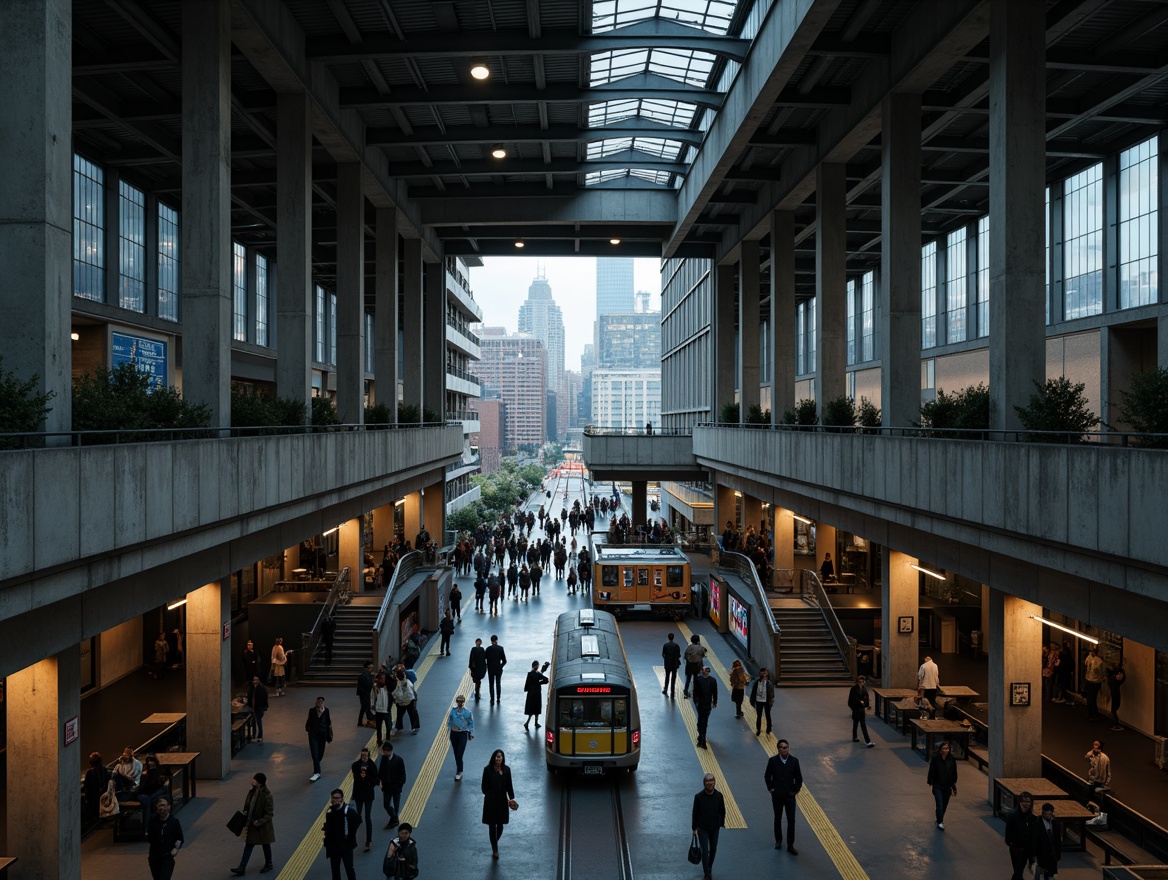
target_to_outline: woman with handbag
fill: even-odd
[[[283,638],[277,638],[271,652],[271,683],[277,692],[276,697],[285,695],[284,687],[285,683],[285,668],[287,661],[286,653],[283,647]]]
[[[505,825],[509,823],[509,811],[517,809],[518,805],[514,798],[514,793],[510,768],[506,765],[504,750],[496,749],[492,754],[490,761],[484,769],[481,788],[484,798],[481,823],[488,825],[493,859],[499,859],[498,844]]]
[[[239,866],[230,869],[236,876],[245,874],[246,867],[255,846],[261,846],[265,857],[265,862],[259,871],[268,873],[274,869],[272,857],[271,844],[275,841],[274,826],[274,804],[272,795],[266,784],[266,774],[259,772],[253,776],[251,787],[246,797],[242,812],[246,819],[245,832],[245,845]]]

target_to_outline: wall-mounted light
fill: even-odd
[[[76,332],[72,332],[71,335],[71,340],[75,342],[80,340],[80,334]]]
[[[326,537],[330,535],[339,530],[340,526],[337,526],[322,533],[322,537]]]
[[[610,241],[610,245],[616,246],[620,244],[621,243],[621,239],[617,238],[611,238]]]
[[[471,76],[477,80],[486,80],[490,75],[490,68],[484,63],[480,62],[472,66],[470,70]]]
[[[792,514],[792,518],[797,521],[801,522],[805,524],[812,524],[813,520],[801,515],[797,514]]]
[[[496,159],[502,159],[507,157],[507,153],[504,147],[500,145],[496,145],[491,151],[491,156]]]
[[[168,611],[172,611],[186,604],[188,599],[184,598],[183,599],[177,600],[168,604],[166,607]]]
[[[524,242],[522,241],[516,241],[514,244],[515,248],[520,249],[524,248],[525,246]]]
[[[942,581],[946,580],[946,576],[914,563],[910,563],[910,567],[926,575]]]
[[[1061,631],[1069,634],[1094,645],[1098,645],[1100,641],[1077,631],[1034,614],[1030,614],[1029,617]]]

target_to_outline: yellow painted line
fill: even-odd
[[[714,775],[717,788],[724,796],[726,808],[726,828],[744,829],[748,826],[717,760],[714,747],[707,739],[708,749],[698,749],[696,745],[697,732],[696,719],[696,711],[690,699],[675,701],[688,732],[693,747],[704,774],[709,773]],[[655,666],[654,671],[657,676],[659,684],[664,687],[665,675],[664,666]]]
[[[322,828],[326,812],[330,806],[327,802],[310,826],[308,830],[277,876],[274,880],[304,880],[323,845]],[[440,640],[435,640],[435,648],[429,652],[416,670],[418,685],[422,683],[426,674],[434,664]],[[350,770],[338,786],[344,793],[346,801],[352,796],[353,778]],[[376,745],[376,732],[367,740],[366,747],[375,755]],[[331,792],[332,788],[326,788],[325,791]],[[411,800],[414,793],[411,789]],[[464,678],[469,678],[469,672]],[[446,726],[444,720],[443,732]]]
[[[401,811],[401,818],[415,827],[419,827],[422,814],[432,792],[449,748],[448,724],[449,708],[454,705],[454,697],[452,694],[448,708],[443,715],[443,720]],[[473,682],[468,668],[455,693],[473,693]]]
[[[869,875],[863,869],[807,786],[805,784],[797,797],[798,804],[807,822],[832,860],[841,877],[845,880],[870,880]],[[729,691],[729,681],[727,669],[714,652],[712,646],[707,644],[708,651],[706,662]],[[769,758],[777,754],[777,738],[765,735],[758,742]],[[743,710],[748,722],[753,723],[757,714],[746,698],[743,704]],[[684,644],[688,644],[692,633],[684,623],[679,622],[678,626],[684,637]],[[660,677],[663,683],[663,667]],[[748,698],[750,685],[746,691]]]

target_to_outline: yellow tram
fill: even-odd
[[[594,532],[593,537],[593,579],[592,590],[594,607],[605,610],[619,617],[631,612],[644,611],[656,616],[678,619],[684,618],[691,608],[691,563],[677,546],[661,544],[609,545],[604,532]]]
[[[549,773],[561,768],[580,771],[587,775],[601,775],[612,769],[637,770],[641,743],[636,690],[615,618],[607,612],[583,608],[560,614],[556,623],[546,716],[545,753]]]

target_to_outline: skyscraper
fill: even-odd
[[[605,314],[634,311],[634,264],[632,259],[606,258],[597,258],[596,283],[597,318]]]
[[[547,362],[547,388],[556,391],[560,390],[563,380],[565,349],[565,329],[561,310],[552,297],[552,290],[542,269],[529,287],[528,297],[519,310],[518,321],[518,332],[529,334],[542,342],[546,352]]]
[[[528,334],[507,335],[502,327],[485,327],[480,331],[481,359],[475,366],[476,374],[480,380],[484,398],[496,397],[504,401],[504,443],[509,452],[522,445],[542,446],[546,438],[546,352],[541,342]]]
[[[603,369],[660,369],[661,357],[661,312],[644,313],[616,313],[604,315],[599,318],[599,336],[598,366]]]

